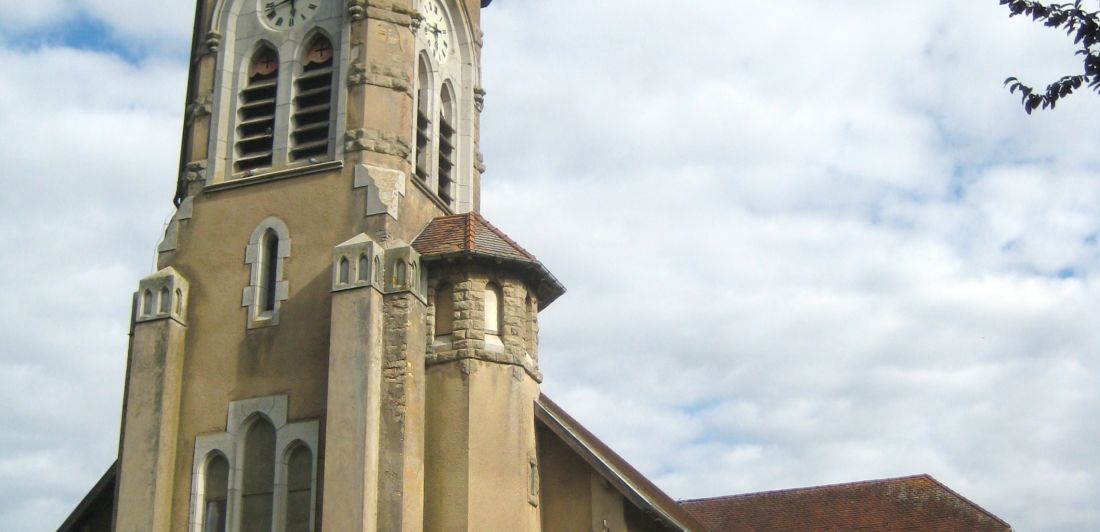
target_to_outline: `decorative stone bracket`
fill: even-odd
[[[217,31],[209,31],[206,35],[204,43],[205,45],[205,50],[207,54],[212,54],[217,53],[223,40],[223,35]]]
[[[485,97],[487,93],[482,87],[478,86],[473,88],[474,98],[474,102],[475,108],[478,112],[482,112],[484,109]]]
[[[361,21],[366,15],[366,0],[348,0],[348,14],[352,21]]]
[[[406,194],[404,173],[396,170],[361,164],[354,167],[354,179],[353,188],[367,188],[367,199],[366,216],[381,214],[387,214],[397,221],[399,217],[399,211],[401,199]]]
[[[213,105],[211,96],[202,96],[204,97],[197,98],[188,104],[186,111],[186,120],[187,124],[192,124],[197,119],[209,116],[212,114]]]

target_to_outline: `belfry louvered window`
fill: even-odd
[[[290,160],[295,161],[328,155],[332,107],[333,77],[333,47],[329,40],[317,34],[306,49],[302,72],[295,81],[296,93],[294,97],[294,113],[292,119],[292,145],[290,153]]]
[[[416,149],[415,174],[422,182],[427,183],[430,175],[430,150],[432,127],[430,117],[431,101],[433,94],[429,80],[428,68],[425,59],[421,56],[418,66],[418,85],[419,89],[417,110],[416,131]]]
[[[239,117],[236,146],[237,150],[236,171],[244,171],[271,166],[273,162],[273,149],[279,61],[277,51],[265,45],[256,50],[250,63],[246,85],[240,94]]]
[[[456,128],[455,129],[454,99],[448,86],[444,84],[441,96],[441,107],[439,115],[439,130],[437,160],[437,195],[448,205],[452,205],[453,195],[452,187],[455,162]]]

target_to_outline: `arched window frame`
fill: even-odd
[[[280,54],[276,47],[266,40],[259,40],[254,46],[246,61],[242,62],[238,78],[239,89],[236,94],[236,125],[233,131],[232,157],[234,173],[246,175],[274,167],[274,152],[277,135],[278,103],[280,94],[286,87],[280,87],[281,67]]]
[[[289,129],[289,143],[288,160],[290,164],[305,163],[317,163],[331,158],[335,143],[333,121],[335,110],[337,84],[335,75],[337,70],[335,45],[333,40],[326,32],[319,28],[314,28],[305,38],[298,52],[298,59],[295,69],[293,93],[291,98],[292,108]],[[319,105],[328,105],[323,131],[324,148],[311,149],[307,147],[313,144],[322,142],[320,138],[300,143],[299,138],[303,125],[299,120],[301,112]],[[326,44],[330,49],[330,55],[327,61],[327,66],[321,66],[319,70],[312,70],[310,65],[322,64],[310,58],[311,51],[316,43]],[[321,98],[322,94],[303,102],[303,94],[314,85],[306,86],[307,80],[322,84],[315,89],[327,88],[327,97]]]
[[[289,294],[289,282],[286,277],[286,259],[290,257],[291,249],[291,239],[286,224],[276,217],[270,217],[261,222],[254,230],[245,251],[245,264],[250,268],[250,284],[244,288],[242,296],[242,306],[247,308],[247,325],[249,329],[277,325],[282,305],[287,299]],[[266,305],[268,296],[273,299]],[[275,249],[270,248],[272,243],[276,245]],[[271,264],[273,258],[276,264]]]
[[[459,131],[456,96],[451,83],[449,79],[440,87],[439,109],[436,114],[438,123],[436,129],[437,134],[436,163],[436,193],[440,199],[450,207],[454,207],[454,196],[459,168],[459,160],[458,146]]]
[[[483,291],[483,325],[485,333],[486,348],[503,349],[504,321],[504,293],[501,285],[494,281],[488,281]]]
[[[435,289],[433,299],[434,319],[433,328],[434,338],[437,343],[446,343],[451,341],[452,336],[454,329],[454,285],[448,282],[442,282]]]
[[[439,64],[428,50],[426,35],[432,30],[423,24],[417,31],[418,75],[414,77],[416,84],[414,108],[418,110],[426,109],[431,122],[430,127],[431,132],[426,165],[418,150],[414,148],[411,163],[415,174],[419,169],[424,175],[412,181],[452,212],[463,213],[473,210],[473,182],[475,153],[472,132],[475,112],[474,88],[479,86],[477,63],[474,53],[476,46],[472,38],[467,13],[452,0],[448,0],[449,8],[443,12],[453,33],[457,53],[452,53],[444,64]],[[453,97],[453,124],[455,135],[451,191],[440,190],[439,173],[440,122],[438,118],[443,105],[444,86],[449,87]],[[428,76],[419,75],[421,62],[427,66]],[[415,140],[418,124],[414,124],[412,133]]]
[[[311,530],[316,530],[317,456],[319,437],[319,422],[315,420],[287,423],[287,395],[277,395],[230,402],[225,432],[199,435],[195,441],[189,526],[189,532],[204,532],[205,468],[211,456],[221,454],[229,463],[229,487],[227,505],[227,532],[240,531],[241,510],[242,468],[248,430],[257,419],[263,419],[275,428],[274,481],[275,488],[272,518],[275,530],[284,530],[287,513],[287,489],[288,471],[286,462],[294,448],[305,447],[312,455],[310,511]]]
[[[317,467],[318,463],[314,448],[300,440],[296,440],[287,446],[280,456],[277,466],[277,475],[284,479],[285,490],[277,491],[278,505],[285,509],[282,516],[281,527],[276,529],[286,532],[298,532],[290,529],[289,522],[291,510],[290,490],[292,470],[290,461],[294,453],[301,451],[309,453],[310,463],[309,482],[309,505],[307,510],[309,517],[309,522],[307,530],[315,530],[316,526],[315,519]]]
[[[309,23],[278,31],[263,24],[259,11],[264,3],[247,0],[217,0],[208,35],[216,36],[207,43],[218,53],[211,107],[210,130],[205,185],[211,185],[244,178],[303,174],[338,165],[343,158],[344,144],[337,141],[346,129],[346,112],[347,91],[341,88],[347,85],[338,81],[347,79],[350,32],[350,25],[346,24],[347,10],[340,2],[322,2]],[[236,170],[235,163],[240,92],[247,82],[247,72],[252,50],[262,43],[267,43],[277,51],[280,60],[272,162],[270,166],[248,170]],[[295,80],[302,72],[304,52],[315,35],[323,35],[333,45],[332,112],[330,117],[329,140],[326,155],[291,160],[291,138],[294,89]]]
[[[222,451],[215,449],[201,455],[197,455],[201,460],[201,465],[197,466],[193,492],[192,496],[195,500],[193,521],[200,523],[199,532],[207,532],[222,530],[227,532],[231,529],[228,519],[229,507],[231,499],[230,490],[233,471],[228,458]],[[226,497],[222,515],[218,516],[224,525],[220,528],[208,528],[210,519],[209,510],[209,499],[210,481],[209,477],[212,463],[216,460],[225,460],[227,467],[226,485],[223,487]]]

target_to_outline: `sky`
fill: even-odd
[[[1100,149],[1100,96],[1085,92],[1029,117],[1001,84],[1010,74],[1036,85],[1081,69],[1062,33],[1009,17],[995,0],[581,1],[496,0],[484,13],[483,214],[542,260],[570,291],[541,314],[543,390],[675,498],[692,498],[927,473],[1024,531],[1100,531],[1100,423]],[[0,530],[54,530],[110,464],[117,451],[130,299],[139,279],[152,272],[156,245],[172,212],[193,6],[190,0],[0,0],[0,167],[0,291]]]

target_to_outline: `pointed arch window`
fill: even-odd
[[[236,147],[237,155],[235,162],[237,171],[248,171],[272,166],[273,162],[275,119],[278,90],[279,57],[275,49],[266,44],[261,44],[254,52],[248,68],[246,85],[240,94],[239,100]]]
[[[242,466],[243,481],[241,488],[241,532],[269,532],[272,528],[272,521],[275,487],[274,482],[276,433],[274,428],[265,418],[258,418],[252,423],[246,434],[244,444],[244,458]]]
[[[212,456],[206,466],[204,477],[203,532],[226,532],[226,525],[228,490],[229,468],[228,462],[223,454],[218,453]]]
[[[262,256],[260,290],[261,303],[260,310],[264,312],[271,312],[275,309],[276,297],[276,284],[278,277],[278,255],[279,239],[275,231],[269,229],[265,232],[262,244]]]
[[[295,82],[294,110],[291,139],[293,143],[289,158],[293,161],[318,158],[328,155],[331,123],[333,92],[333,58],[334,50],[331,42],[321,34],[313,36],[305,50],[302,71]]]
[[[416,148],[415,175],[424,183],[429,182],[431,159],[431,139],[432,133],[431,110],[431,103],[434,96],[430,79],[428,63],[425,57],[421,56],[418,62],[417,76],[419,89],[418,96],[416,130]]]
[[[197,484],[192,486],[191,519],[187,532],[308,532],[316,529],[317,462],[315,458],[319,435],[319,419],[287,422],[287,395],[276,395],[229,402],[225,432],[203,434],[196,437],[192,477]]]
[[[153,293],[150,289],[146,289],[143,294],[142,299],[142,315],[149,315],[153,314],[154,302],[154,297]]]
[[[341,284],[345,284],[349,283],[350,279],[350,263],[346,257],[340,259],[338,269],[338,282]]]
[[[487,335],[501,335],[502,315],[502,290],[496,283],[490,282],[486,287],[484,293],[484,309],[485,331]]]
[[[439,130],[437,160],[437,195],[450,207],[453,202],[453,173],[455,166],[455,159],[457,139],[456,120],[454,96],[449,84],[444,84],[442,89],[440,98],[441,106],[439,114]]]
[[[367,255],[365,253],[360,255],[358,261],[357,276],[358,281],[365,282],[370,281],[369,275],[370,271],[370,263]]]
[[[287,500],[285,532],[311,532],[313,461],[312,453],[309,448],[303,445],[298,445],[291,451],[287,460]]]
[[[248,307],[248,328],[255,328],[278,324],[280,307],[288,299],[289,289],[285,268],[286,260],[290,255],[291,243],[287,226],[279,218],[271,217],[262,222],[253,232],[245,252],[245,262],[250,268],[250,280],[242,295],[242,306]]]
[[[437,338],[446,336],[452,334],[453,330],[454,306],[454,290],[452,285],[448,284],[442,284],[436,289],[435,300],[435,335]]]

